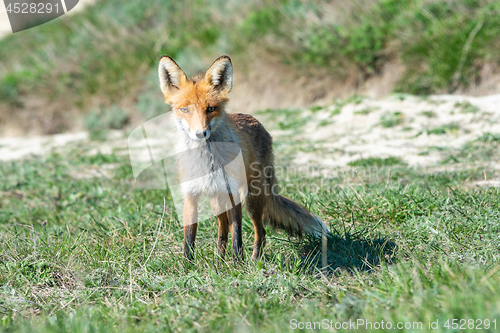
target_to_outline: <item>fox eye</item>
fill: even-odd
[[[216,108],[217,107],[211,106],[207,108],[207,112],[214,112]]]
[[[179,110],[183,113],[188,113],[189,112],[188,108],[182,108]]]

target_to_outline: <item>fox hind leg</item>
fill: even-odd
[[[251,218],[254,226],[255,233],[253,253],[252,255],[252,259],[256,261],[260,259],[262,255],[266,242],[266,234],[262,221],[262,214],[255,214],[255,216]]]
[[[254,238],[254,245],[252,257],[253,260],[259,260],[262,255],[266,242],[266,233],[263,224],[263,208],[264,208],[261,196],[253,196],[251,193],[247,198],[246,208],[254,226],[255,235]]]

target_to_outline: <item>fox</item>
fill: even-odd
[[[205,74],[190,79],[171,57],[164,55],[160,59],[158,68],[160,87],[166,103],[171,106],[180,144],[185,149],[191,149],[188,158],[179,158],[176,170],[182,185],[183,207],[184,257],[190,261],[194,260],[194,253],[198,214],[198,203],[201,196],[206,195],[210,197],[210,205],[218,221],[218,236],[217,241],[218,253],[221,258],[225,257],[229,233],[231,234],[233,257],[237,260],[243,260],[242,223],[242,206],[245,207],[254,227],[254,241],[252,259],[256,261],[261,258],[266,242],[265,224],[286,231],[291,235],[300,237],[306,235],[322,238],[325,249],[326,236],[331,233],[325,223],[302,206],[288,198],[279,194],[279,187],[274,166],[273,143],[272,137],[260,122],[249,114],[227,112],[226,107],[229,100],[227,96],[233,88],[233,68],[231,58],[225,54],[214,61]],[[214,143],[229,143],[238,147],[243,160],[247,194],[242,201],[229,184],[234,181],[230,176],[208,178],[204,181],[184,181],[204,167],[207,173],[214,170],[221,170],[229,158],[225,150],[216,148]],[[229,196],[231,202],[227,211],[221,199],[222,195]]]

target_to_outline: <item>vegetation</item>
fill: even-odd
[[[431,134],[442,135],[446,133],[457,133],[457,131],[460,127],[459,125],[455,123],[451,123],[451,124],[444,125],[436,127],[429,129],[426,130],[427,134]]]
[[[118,106],[114,105],[108,108],[101,107],[100,110],[95,110],[89,114],[84,118],[84,123],[86,128],[89,132],[90,139],[95,140],[105,140],[109,129],[122,129],[128,120],[128,115],[121,109]]]
[[[494,162],[496,158],[496,152],[500,147],[500,135],[487,132],[477,139],[471,142],[469,142],[459,149],[455,149],[448,151],[448,155],[446,155],[442,162],[443,164],[450,163],[473,163],[477,164]]]
[[[443,151],[445,163],[455,163],[459,168],[449,171],[408,167],[398,158],[367,158],[352,162],[349,169],[333,169],[329,175],[294,173],[279,176],[286,195],[300,202],[326,221],[332,231],[327,252],[329,266],[322,270],[319,244],[313,239],[297,240],[270,228],[264,257],[258,262],[249,261],[252,245],[252,223],[244,216],[244,249],[247,260],[240,264],[232,262],[230,254],[225,261],[216,256],[216,219],[200,222],[197,238],[196,265],[185,262],[182,255],[183,233],[168,190],[147,190],[135,187],[126,149],[118,148],[111,154],[88,155],[97,143],[76,144],[59,153],[55,152],[45,158],[0,163],[0,238],[0,332],[60,332],[213,331],[228,332],[243,329],[254,332],[282,332],[291,330],[295,322],[332,321],[332,325],[361,319],[371,322],[411,323],[412,328],[398,331],[415,331],[415,325],[439,321],[437,332],[447,331],[452,319],[476,320],[490,320],[489,332],[496,331],[492,322],[500,316],[500,259],[498,255],[500,224],[500,189],[471,186],[475,181],[499,177],[492,161],[499,161],[499,134],[487,133],[460,148]],[[286,133],[274,140],[278,161],[283,161],[282,148],[288,142]],[[356,331],[370,331],[369,326],[361,325]],[[303,142],[294,148],[308,146]]]
[[[380,124],[385,128],[393,127],[399,125],[403,123],[404,117],[403,113],[397,111],[395,112],[388,112],[384,113],[381,117]]]
[[[473,105],[468,102],[463,102],[465,103],[455,103],[455,107],[460,108],[461,108],[461,113],[476,113],[480,110],[479,109],[478,107]]]
[[[344,168],[323,168],[310,173],[291,173],[287,168],[300,151],[324,159],[337,148],[301,138],[300,130],[330,125],[347,103],[362,104],[362,97],[356,95],[348,100],[306,109],[265,110],[258,112],[278,134],[273,136],[276,160],[288,173],[278,177],[284,193],[322,218],[331,230],[327,251],[328,267],[321,267],[321,248],[316,239],[297,239],[268,227],[265,254],[259,262],[251,262],[253,227],[247,215],[243,219],[245,262],[239,263],[217,257],[216,219],[200,222],[194,264],[183,260],[183,232],[169,191],[136,188],[126,147],[116,147],[111,154],[95,153],[102,143],[90,142],[70,145],[47,156],[0,163],[0,332],[139,332],[215,331],[288,332],[298,322],[334,324],[353,321],[410,325],[396,331],[427,331],[430,323],[438,322],[435,332],[474,330],[496,332],[500,323],[500,187],[488,187],[488,180],[499,179],[500,134],[489,132],[459,148],[431,147],[421,154],[439,151],[442,165],[435,168],[409,167],[400,157],[354,159]],[[483,63],[500,63],[500,5],[494,0],[467,0],[459,3],[442,0],[282,1],[130,1],[107,0],[73,16],[63,18],[0,40],[0,122],[34,98],[59,105],[54,112],[78,107],[93,140],[105,139],[107,131],[124,127],[133,113],[149,120],[166,110],[157,86],[156,66],[159,55],[166,53],[176,58],[191,75],[202,69],[221,52],[247,59],[255,54],[273,54],[284,63],[314,73],[316,68],[340,79],[354,73],[365,79],[378,73],[385,63],[398,60],[407,68],[397,87],[397,98],[404,100],[407,92],[423,94],[442,90],[452,91],[476,81]],[[379,124],[386,129],[403,124],[401,112],[383,113]],[[420,131],[438,135],[457,134],[460,125],[454,123]],[[477,107],[467,103],[454,105],[459,113],[478,113]],[[452,328],[454,319],[464,320],[466,328]],[[360,106],[356,114],[367,115],[374,110]],[[427,118],[436,117],[434,111],[422,111]],[[371,331],[366,323],[354,331]],[[313,117],[321,111],[329,118]]]
[[[354,161],[348,163],[349,166],[357,167],[368,167],[372,166],[383,167],[395,165],[401,165],[406,164],[399,157],[395,157],[391,156],[392,157],[384,158],[377,158],[373,157],[365,158],[358,159]]]
[[[153,100],[141,96],[161,54],[169,54],[183,64],[188,73],[193,74],[205,68],[213,58],[225,52],[248,63],[255,54],[272,54],[291,67],[313,73],[316,67],[339,79],[351,75],[360,75],[364,78],[377,74],[386,63],[397,60],[405,66],[406,71],[395,89],[400,92],[425,94],[441,91],[451,91],[479,80],[479,71],[484,63],[500,63],[500,4],[492,0],[470,0],[453,3],[443,0],[364,0],[360,2],[287,1],[225,2],[211,0],[178,2],[167,0],[156,0],[145,2],[109,0],[99,2],[78,14],[52,21],[36,28],[21,32],[0,40],[0,93],[1,107],[10,111],[2,113],[16,115],[15,109],[24,107],[28,97],[39,97],[52,109],[54,101],[86,111],[97,106],[117,104],[128,109],[143,109],[144,102]]]
[[[267,109],[256,112],[257,117],[258,115],[266,116],[269,121],[277,125],[276,128],[282,130],[295,130],[299,129],[305,125],[309,121],[308,113],[300,109],[287,109],[275,110]],[[310,111],[314,113],[314,110]]]
[[[436,117],[436,113],[435,112],[431,110],[426,110],[428,111],[422,111],[421,114],[429,118],[433,118]]]

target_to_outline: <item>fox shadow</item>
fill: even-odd
[[[321,268],[325,274],[332,274],[338,270],[359,271],[369,271],[383,263],[392,264],[396,260],[397,245],[394,241],[384,238],[365,238],[357,234],[347,233],[343,235],[328,235],[327,258],[327,267],[322,267],[322,254],[321,240],[310,238],[305,239],[297,244],[301,261],[304,266],[308,267],[312,271],[316,271]]]

